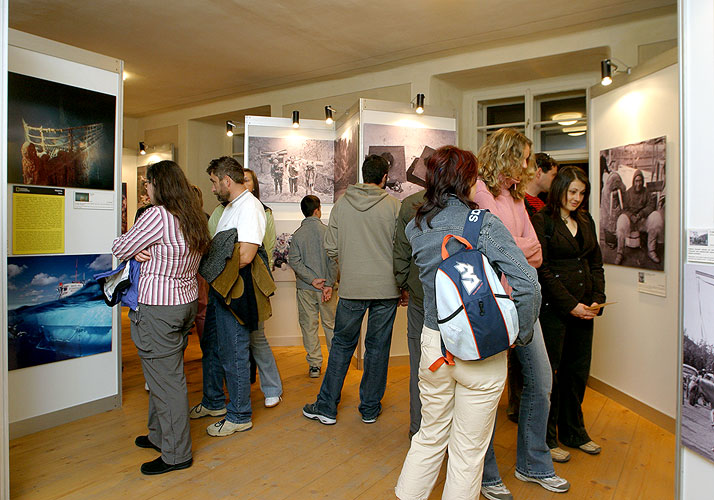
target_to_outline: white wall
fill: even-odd
[[[714,181],[714,172],[712,168],[712,118],[714,114],[714,96],[712,92],[714,79],[714,6],[711,1],[681,0],[680,5],[680,44],[682,95],[681,100],[682,154],[684,178],[683,194],[684,206],[683,228],[714,228],[714,197],[711,192]],[[712,495],[711,479],[714,474],[714,464],[682,446],[678,438],[679,466],[679,498],[688,500],[711,499]],[[682,317],[680,329],[685,324]]]
[[[594,337],[591,376],[671,417],[676,416],[678,323],[679,247],[679,142],[678,119],[678,66],[673,65],[593,99],[590,106],[590,154],[592,195],[590,207],[599,207],[600,189],[598,161],[600,150],[667,135],[666,181],[665,249],[664,272],[666,276],[666,298],[638,293],[638,269],[621,266],[605,265],[606,294],[608,300],[618,304],[606,308],[602,317],[596,319]],[[592,213],[599,228],[599,209],[592,209]]]

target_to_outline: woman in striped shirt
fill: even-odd
[[[183,366],[183,353],[187,344],[187,336],[195,318],[198,292],[196,275],[200,259],[210,243],[206,219],[198,200],[180,167],[172,161],[162,161],[148,167],[146,188],[153,207],[148,209],[126,234],[113,241],[112,253],[121,260],[133,258],[142,263],[138,287],[138,308],[130,313],[132,339],[136,345],[150,393],[148,426],[149,434],[136,437],[135,444],[140,447],[154,449],[163,453],[159,458],[141,465],[141,473],[152,475],[190,467],[192,462],[186,381]]]

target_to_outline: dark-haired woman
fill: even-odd
[[[257,330],[251,331],[250,336],[251,370],[252,375],[251,383],[254,379],[255,365],[258,369],[261,389],[265,398],[264,405],[269,408],[277,406],[280,402],[283,390],[281,379],[273,353],[264,333],[264,322],[259,322]],[[273,252],[276,242],[275,224],[271,209],[263,204],[266,217],[266,227],[263,245],[268,255],[269,268],[272,268],[273,258]],[[244,169],[244,185],[260,202],[260,195],[258,179],[254,171],[249,169]]]
[[[142,262],[138,287],[138,309],[129,313],[132,339],[136,345],[149,390],[148,434],[137,437],[134,443],[140,447],[161,451],[161,457],[141,465],[141,473],[152,475],[190,467],[192,463],[191,442],[189,425],[187,388],[183,366],[183,356],[189,331],[193,324],[197,308],[198,287],[196,277],[199,262],[210,243],[205,214],[179,166],[172,161],[161,161],[148,167],[146,185],[148,195],[153,206],[145,212],[126,234],[114,240],[112,247],[113,254],[123,260],[133,257]]]
[[[598,306],[606,301],[605,286],[601,252],[593,219],[581,205],[590,192],[587,175],[578,167],[562,167],[553,181],[546,206],[533,217],[533,224],[542,246],[543,262],[538,271],[542,287],[543,301],[540,319],[553,374],[553,386],[548,424],[547,443],[555,455],[561,451],[557,441],[590,454],[598,454],[602,448],[591,440],[585,428],[581,406],[590,367],[593,335],[593,318],[603,310]]]
[[[413,437],[395,491],[400,500],[420,500],[428,497],[436,481],[447,447],[449,454],[443,498],[475,499],[479,494],[484,458],[492,432],[497,405],[506,379],[506,351],[478,361],[464,361],[456,358],[453,366],[443,364],[432,372],[429,367],[442,356],[440,334],[438,330],[434,280],[437,268],[441,261],[441,246],[446,234],[462,236],[466,219],[477,206],[472,202],[477,178],[477,161],[472,153],[448,145],[436,151],[427,162],[426,188],[424,202],[406,229],[424,291],[424,326],[421,337],[421,357],[419,369],[419,383],[422,405],[421,429]],[[471,241],[472,245],[484,254],[495,268],[505,273],[512,287],[519,318],[519,345],[530,341],[540,305],[540,296],[536,271],[528,263],[507,229],[497,217],[489,213],[483,213],[482,226],[478,241]],[[463,247],[452,239],[446,246],[451,254]]]

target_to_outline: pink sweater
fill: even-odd
[[[524,200],[516,201],[512,198],[509,190],[504,186],[498,196],[494,197],[482,180],[477,180],[477,189],[474,199],[481,209],[487,209],[501,220],[510,232],[518,246],[523,252],[530,265],[536,268],[542,264],[542,255],[541,246],[526,210]]]

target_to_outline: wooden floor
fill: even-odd
[[[252,391],[254,429],[225,438],[210,438],[204,430],[215,418],[206,418],[190,422],[195,463],[191,468],[158,476],[142,476],[139,465],[158,456],[153,450],[141,449],[132,444],[135,436],[146,433],[147,396],[136,352],[124,328],[123,408],[10,441],[11,498],[16,499],[189,499],[344,499],[375,500],[394,499],[393,490],[408,448],[408,366],[390,368],[383,412],[376,424],[364,425],[357,410],[360,371],[350,370],[343,390],[337,425],[327,427],[300,415],[303,404],[314,401],[322,379],[308,379],[304,350],[300,347],[280,347],[274,349],[284,386],[284,400],[277,408],[264,409],[258,385]],[[671,499],[674,495],[674,436],[596,392],[589,390],[583,407],[592,438],[603,445],[602,455],[590,456],[572,449],[573,458],[566,464],[556,464],[557,473],[572,482],[571,491],[565,495],[551,493],[534,484],[523,483],[514,478],[516,426],[505,418],[505,405],[500,405],[495,445],[501,474],[516,500],[531,499]],[[185,357],[191,405],[201,401],[201,362],[197,339],[193,336]],[[444,476],[444,468],[430,500],[441,498]]]

